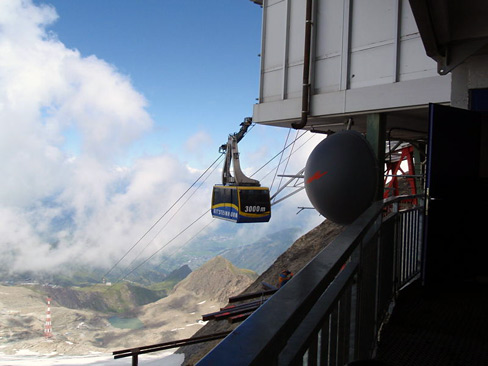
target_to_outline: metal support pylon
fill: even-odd
[[[47,304],[46,319],[44,329],[44,335],[46,338],[50,338],[53,336],[52,331],[51,312],[51,307],[50,309],[52,299],[48,297],[47,300]]]
[[[410,188],[410,194],[414,195],[417,194],[415,179],[415,171],[413,157],[414,150],[413,146],[409,145],[402,148],[401,149],[400,157],[392,161],[386,161],[386,173],[384,179],[385,185],[384,198],[391,196],[398,196],[400,192],[399,191],[398,179],[403,176],[407,181]],[[405,170],[401,166],[403,162],[407,162],[407,169]]]

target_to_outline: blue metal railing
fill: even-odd
[[[399,290],[420,273],[420,258],[422,246],[423,206],[417,206],[402,210],[401,203],[411,195],[376,202],[339,236],[320,253],[289,282],[196,365],[343,365],[354,360],[370,358],[373,354],[380,328],[391,309],[391,304]]]

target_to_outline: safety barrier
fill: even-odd
[[[422,247],[423,207],[417,206],[402,210],[401,203],[407,201],[412,202],[412,196],[403,196],[376,202],[283,287],[196,365],[344,365],[354,360],[367,359],[372,356],[381,327],[388,315],[398,291],[420,273],[420,259]]]
[[[139,347],[120,350],[113,352],[114,359],[129,357],[133,358],[132,359],[132,366],[138,366],[139,362],[139,355],[144,354],[156,352],[164,350],[206,342],[223,338],[231,332],[221,332],[217,333],[203,336],[190,338],[144,346]]]

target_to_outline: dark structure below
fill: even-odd
[[[418,282],[408,287],[401,293],[391,318],[384,328],[380,339],[379,346],[375,359],[383,362],[387,365],[397,366],[412,365],[429,365],[456,366],[467,365],[471,366],[482,365],[488,365],[488,284],[470,283],[433,290],[426,290]]]

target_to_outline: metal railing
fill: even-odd
[[[133,348],[118,350],[113,352],[114,359],[129,357],[133,358],[132,359],[132,366],[138,366],[139,362],[139,355],[156,352],[164,350],[186,346],[199,343],[208,342],[214,340],[221,339],[228,335],[230,332],[227,331],[198,337],[194,337],[190,338],[144,346]]]
[[[355,360],[372,358],[381,326],[391,310],[391,306],[399,290],[420,273],[420,258],[422,246],[423,207],[417,206],[402,210],[401,202],[413,196],[402,196],[375,203],[292,279],[196,365],[343,365]]]

